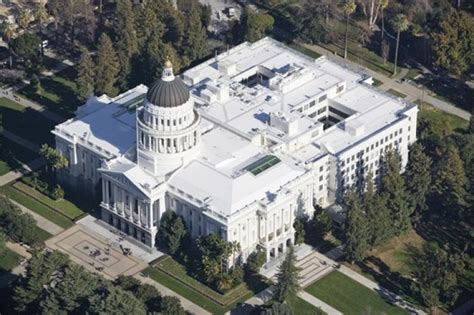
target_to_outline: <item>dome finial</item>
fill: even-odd
[[[167,54],[165,64],[165,68],[172,68],[173,66],[168,55]]]
[[[169,58],[169,56],[166,56],[166,60],[164,64],[164,67],[162,75],[162,80],[165,81],[172,81],[174,80],[173,67],[173,66]]]

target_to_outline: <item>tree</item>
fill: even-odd
[[[260,269],[266,261],[266,256],[265,252],[261,251],[254,251],[248,256],[246,266],[247,270],[251,273],[257,274],[258,273]]]
[[[400,38],[400,33],[408,29],[409,24],[408,20],[404,14],[396,14],[391,21],[392,28],[397,32],[397,39],[396,44],[395,57],[393,75],[397,75],[397,70],[398,54]]]
[[[17,23],[21,29],[26,30],[28,26],[32,19],[32,15],[30,10],[26,9],[24,9],[20,11],[20,13],[17,18]]]
[[[346,0],[343,6],[343,10],[346,17],[345,32],[344,54],[344,59],[347,59],[347,55],[348,37],[348,27],[350,15],[356,11],[357,6],[354,0]]]
[[[34,19],[38,22],[39,27],[40,31],[41,45],[41,54],[42,56],[44,52],[43,41],[43,26],[44,22],[48,19],[49,16],[47,11],[44,5],[42,4],[37,4],[34,9],[33,12]]]
[[[25,32],[13,40],[12,47],[13,50],[18,57],[22,57],[25,61],[25,67],[29,70],[36,70],[39,64],[40,58],[40,50],[41,40],[36,34]]]
[[[111,40],[104,32],[100,37],[99,40],[96,65],[96,93],[99,95],[106,94],[109,96],[115,96],[118,92],[115,86],[120,68],[120,64],[116,53]]]
[[[194,5],[190,12],[187,20],[187,24],[185,32],[184,39],[183,51],[186,56],[192,61],[202,58],[207,55],[207,37],[206,30],[203,26],[201,20],[199,9]]]
[[[431,171],[432,161],[430,157],[424,153],[424,147],[420,144],[416,143],[410,147],[409,159],[405,174],[405,181],[407,186],[407,190],[410,196],[411,206],[418,214],[426,209],[426,199],[431,187]]]
[[[277,284],[274,291],[273,296],[274,300],[280,303],[283,303],[296,295],[300,288],[299,282],[300,280],[299,273],[300,269],[296,265],[296,257],[294,253],[294,248],[290,245],[287,251],[285,258],[278,268],[278,272],[276,276],[277,280]]]
[[[330,232],[332,228],[332,220],[328,213],[321,207],[317,206],[316,205],[313,215],[313,219],[314,229],[317,236],[322,239],[324,238],[326,234]]]
[[[129,0],[119,0],[117,3],[115,29],[117,54],[120,65],[119,79],[119,83],[122,88],[126,88],[128,85],[128,79],[131,69],[131,60],[138,51],[138,42],[137,33],[135,27],[135,17],[131,1]]]
[[[383,60],[385,66],[386,64],[386,62],[389,56],[390,48],[390,47],[389,43],[385,40],[383,40],[381,44],[381,53]]]
[[[161,309],[161,303],[162,297],[160,293],[153,285],[147,284],[141,284],[133,293],[138,299],[144,302],[148,312],[156,312],[156,311]]]
[[[161,314],[166,315],[185,315],[186,313],[181,305],[180,300],[176,297],[170,296],[166,296],[162,298],[161,305]]]
[[[245,22],[244,26],[245,32],[245,40],[252,42],[254,42],[264,37],[267,30],[272,29],[274,22],[274,18],[270,15],[263,13],[257,12],[253,12],[246,9],[244,15],[245,13]]]
[[[77,81],[76,79],[77,87],[77,95],[81,100],[85,100],[94,93],[94,88],[95,82],[94,84],[95,69],[96,67],[94,61],[91,56],[89,52],[85,50],[82,52],[79,63],[77,67]]]
[[[36,222],[30,214],[24,213],[6,197],[0,195],[0,229],[4,231],[9,237],[11,239],[18,242],[23,242],[31,245],[35,245],[37,241],[35,230]]]
[[[260,307],[260,310],[259,314],[262,315],[293,315],[293,311],[291,307],[288,304],[284,303],[280,303],[276,301],[272,301],[269,305],[267,305]]]
[[[381,193],[386,202],[386,206],[390,214],[393,234],[398,236],[407,232],[410,228],[410,215],[412,214],[413,210],[409,202],[409,197],[407,193],[405,183],[400,171],[401,171],[400,158],[396,151],[390,150],[385,153],[383,158],[381,180]]]
[[[5,19],[2,23],[1,25],[1,29],[3,36],[3,40],[8,44],[9,54],[9,67],[11,70],[12,66],[12,52],[11,54],[12,48],[12,40],[16,34],[16,28],[14,24],[9,22]]]
[[[384,11],[387,6],[388,6],[389,2],[389,0],[380,0],[380,4],[381,22],[381,38],[383,41],[385,30],[385,26]],[[385,57],[384,61],[384,63],[386,59]],[[383,49],[382,50],[383,52]],[[388,56],[388,53],[387,54]]]
[[[449,254],[445,251],[439,248],[436,244],[430,243],[426,243],[421,251],[414,253],[413,258],[416,267],[415,274],[416,281],[412,283],[413,289],[419,293],[423,300],[424,304],[432,310],[443,303],[452,304],[456,299],[458,295],[458,290],[457,286],[458,278],[464,271],[465,268],[462,255],[457,253]]]
[[[346,209],[345,234],[345,251],[349,260],[352,262],[356,261],[359,262],[364,259],[368,248],[369,237],[369,233],[364,214],[361,205],[360,199],[357,193],[353,187],[350,187],[347,193],[344,201]]]
[[[41,89],[41,84],[39,79],[37,75],[35,74],[33,74],[30,80],[30,85],[32,89],[33,89],[36,94],[40,93]]]
[[[362,11],[367,18],[368,20],[368,27],[372,29],[376,23],[378,16],[378,15],[380,11],[381,13],[384,2],[383,0],[359,0],[357,1],[361,4],[362,10]]]
[[[295,244],[297,245],[301,244],[305,242],[305,227],[307,220],[308,222],[307,217],[299,217],[295,219],[293,226],[295,230]]]
[[[146,314],[145,305],[130,293],[120,289],[111,285],[107,285],[104,289],[89,298],[90,308],[87,310],[89,314],[120,314],[124,315],[137,314]]]
[[[460,157],[458,149],[453,145],[449,145],[436,166],[436,169],[433,188],[434,192],[439,199],[441,205],[444,209],[445,213],[452,215],[456,215],[460,217],[466,204],[466,193],[467,179],[465,173],[463,162]]]
[[[172,255],[176,254],[181,245],[182,240],[183,241],[186,234],[186,227],[184,223],[182,218],[172,211],[168,209],[163,215],[157,235],[157,241],[159,245],[165,249]]]
[[[474,24],[472,16],[463,11],[454,10],[446,19],[441,21],[439,26],[440,30],[432,34],[433,42],[433,48],[436,55],[435,64],[446,69],[453,75],[460,76],[467,73],[474,63]]]
[[[0,231],[0,257],[3,254],[6,249],[6,245],[7,237],[5,233],[1,230]]]
[[[40,155],[45,158],[47,164],[52,170],[54,172],[58,170],[62,169],[68,166],[69,162],[66,157],[60,154],[60,152],[56,150],[57,149],[51,147],[47,144],[43,144],[41,147],[40,151]]]

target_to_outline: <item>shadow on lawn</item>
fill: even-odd
[[[37,93],[31,86],[27,86],[18,92],[38,103],[52,111],[67,117],[71,117],[74,113],[80,103],[73,87],[76,77],[76,71],[71,67],[59,72],[54,76],[41,79],[41,85],[42,93]]]

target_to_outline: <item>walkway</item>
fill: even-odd
[[[34,218],[37,223],[38,227],[53,235],[56,235],[65,230],[61,227],[48,220],[42,216],[24,206],[17,202],[13,200],[10,200],[11,202],[20,208],[23,212],[28,213]]]
[[[184,309],[192,314],[207,315],[211,315],[211,313],[178,294],[150,278],[144,276],[140,274],[137,274],[133,276],[144,284],[148,284],[153,286],[158,289],[163,296],[167,295],[168,296],[173,296],[177,297],[180,301]]]
[[[320,300],[305,291],[300,291],[298,294],[299,297],[316,307],[318,307],[329,315],[342,315],[343,313],[334,308]]]
[[[322,47],[315,45],[301,44],[305,47],[327,57],[329,60],[333,60],[347,64],[364,72],[376,79],[381,81],[384,83],[379,88],[386,91],[386,90],[393,89],[407,95],[407,99],[411,101],[416,101],[417,99],[421,99],[431,104],[437,108],[467,120],[470,118],[470,113],[446,102],[432,96],[427,93],[429,91],[417,87],[407,82],[397,82],[396,80],[372,70],[364,67],[350,60],[347,60]]]

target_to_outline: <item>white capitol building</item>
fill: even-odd
[[[56,126],[54,130],[57,150],[69,160],[69,167],[62,176],[73,184],[82,185],[102,192],[101,219],[152,249],[161,217],[165,211],[171,210],[182,216],[193,237],[215,233],[226,241],[240,241],[243,259],[258,248],[266,252],[268,260],[281,254],[294,239],[294,218],[306,214],[312,216],[314,203],[324,207],[339,201],[348,185],[361,185],[369,168],[378,176],[381,156],[389,148],[396,148],[401,156],[402,166],[406,166],[409,145],[416,140],[417,106],[381,92],[370,86],[373,79],[321,57],[314,60],[266,37],[254,44],[244,43],[187,71],[179,78],[174,76],[171,63],[167,62],[162,77],[149,87],[140,85],[112,99],[106,96],[90,98],[87,103],[79,108],[76,117]]]

